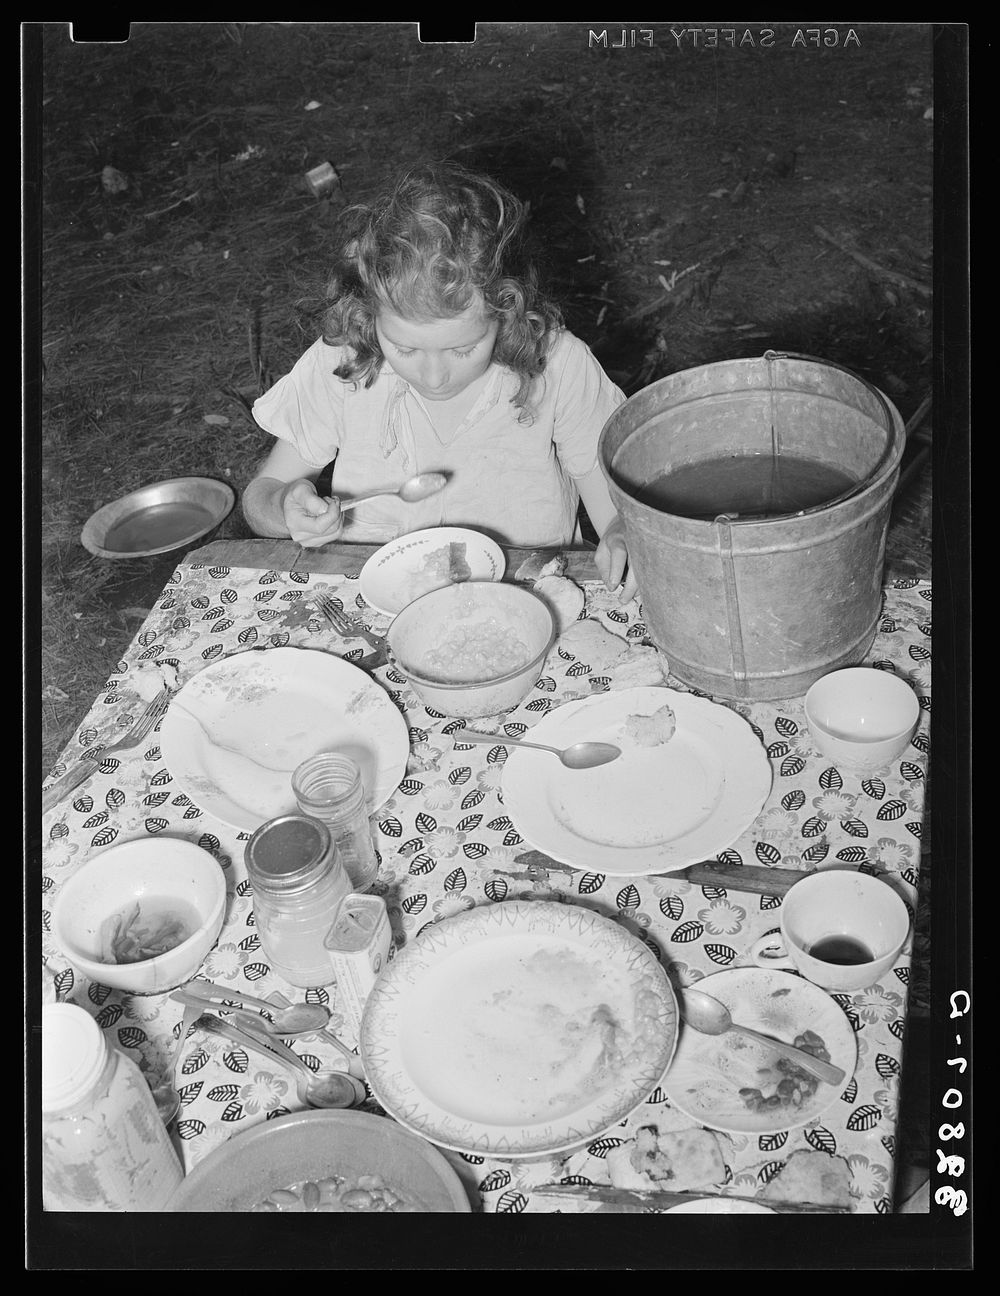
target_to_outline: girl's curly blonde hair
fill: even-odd
[[[458,316],[481,298],[488,316],[500,321],[492,358],[517,373],[521,383],[512,403],[526,414],[531,386],[542,373],[551,337],[563,324],[561,312],[540,290],[537,273],[525,248],[526,206],[504,187],[486,175],[474,173],[453,162],[422,164],[406,172],[394,187],[369,204],[353,206],[344,213],[345,235],[326,292],[331,301],[324,318],[323,340],[348,348],[348,355],[336,371],[339,377],[372,386],[384,359],[376,334],[375,318],[381,308],[418,322]]]

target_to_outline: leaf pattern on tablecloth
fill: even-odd
[[[681,980],[699,979],[723,967],[746,966],[749,941],[774,924],[779,897],[750,897],[721,887],[695,888],[677,878],[630,878],[563,868],[529,870],[517,854],[528,849],[502,802],[503,735],[522,736],[563,700],[614,687],[613,675],[558,652],[552,654],[537,686],[520,705],[491,723],[499,738],[494,748],[456,744],[449,734],[463,722],[421,707],[403,679],[386,666],[376,676],[406,714],[412,756],[404,780],[374,822],[382,869],[377,893],[385,895],[400,947],[441,918],[442,906],[492,904],[523,896],[583,904],[618,920]],[[930,720],[930,588],[917,580],[890,586],[868,660],[909,680],[922,708],[912,747],[891,771],[860,777],[832,767],[811,748],[800,697],[767,703],[729,703],[759,734],[775,775],[773,792],[760,819],[717,857],[721,862],[807,869],[848,864],[917,881],[921,838]],[[108,744],[134,720],[136,699],[126,681],[141,659],[174,664],[182,681],[228,652],[295,644],[330,651],[329,632],[307,615],[311,593],[328,593],[382,633],[389,623],[360,604],[356,578],[181,564],[171,578],[115,674],[59,763],[71,767],[85,748]],[[253,986],[257,995],[289,990],[261,959],[242,853],[249,834],[222,829],[171,778],[155,741],[138,758],[107,762],[81,795],[54,810],[42,840],[53,863],[44,872],[54,888],[91,854],[118,839],[172,833],[204,845],[231,874],[228,926],[204,969],[218,981]],[[890,1130],[895,1117],[875,1097],[899,1082],[892,1061],[898,1056],[909,967],[903,964],[891,979],[898,997],[857,1006],[850,995],[839,1001],[866,1051],[825,1132],[852,1162],[863,1209],[880,1210],[893,1151],[878,1143],[884,1165],[872,1157],[869,1123]],[[79,994],[103,1015],[107,1030],[135,1030],[140,1056],[166,1031],[180,1019],[158,999],[130,999],[76,977],[46,931],[43,948],[60,998]],[[190,1167],[218,1142],[219,1104],[206,1095],[227,1074],[247,1086],[249,1060],[240,1074],[225,1067],[218,1053],[205,1053],[178,1131]],[[631,1137],[637,1122],[681,1119],[658,1090],[632,1116],[578,1157],[569,1181],[607,1182],[601,1143]],[[486,1208],[515,1214],[530,1208],[531,1177],[468,1154],[469,1164],[483,1165]],[[587,614],[630,642],[649,642],[639,602],[620,607],[598,581],[586,585]],[[238,1090],[224,1105],[224,1122],[236,1130],[287,1109],[272,1091],[249,1095]],[[734,1136],[734,1184],[759,1173],[751,1159],[754,1140]],[[772,1136],[785,1155],[821,1136],[813,1128]],[[325,996],[338,1023],[337,986],[292,994]],[[842,799],[813,804],[815,794]],[[729,911],[734,900],[742,902],[742,915]],[[190,1040],[185,1060],[198,1055]]]
[[[832,1132],[824,1127],[817,1125],[806,1129],[805,1140],[813,1149],[833,1154],[837,1153],[837,1142]]]

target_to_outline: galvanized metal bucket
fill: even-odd
[[[880,611],[886,532],[906,436],[902,416],[881,392],[847,369],[809,356],[768,351],[763,357],[720,362],[683,371],[658,381],[629,398],[609,419],[600,437],[599,460],[624,525],[646,624],[677,678],[692,687],[722,698],[763,700],[799,696],[825,672],[861,661],[873,641]],[[760,519],[719,516],[710,521],[676,516],[643,502],[638,496],[667,469],[722,456],[798,454],[849,474],[855,484],[836,498],[796,513]]]

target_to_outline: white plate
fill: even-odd
[[[755,1203],[736,1199],[718,1198],[706,1198],[668,1208],[664,1213],[703,1213],[736,1214],[775,1213],[774,1209]]]
[[[655,685],[614,691],[559,706],[524,735],[527,740],[562,748],[583,740],[605,741],[622,747],[622,756],[609,764],[589,770],[568,770],[554,756],[521,748],[511,750],[502,772],[502,800],[518,832],[535,848],[570,866],[615,875],[663,874],[712,857],[728,847],[757,817],[770,791],[773,773],[765,750],[751,727],[739,713],[705,698]],[[625,732],[629,716],[649,716],[668,703],[676,716],[676,731],[668,743],[639,747]]]
[[[384,1109],[405,1127],[438,1145],[458,1152],[513,1158],[540,1156],[579,1147],[626,1117],[655,1090],[671,1060],[678,1030],[678,1008],[669,980],[653,953],[617,923],[581,906],[511,900],[482,906],[428,927],[390,962],[370,995],[361,1028],[361,1051],[369,1084]]]
[[[469,579],[500,581],[504,575],[506,560],[502,549],[490,538],[474,530],[450,527],[440,527],[407,533],[383,546],[369,557],[359,573],[359,591],[367,603],[378,612],[392,616],[422,594],[451,583],[447,578],[434,579],[423,570],[424,559],[452,543],[464,544],[464,558],[470,569]]]
[[[697,982],[697,986],[727,1006],[734,1021],[792,1044],[807,1029],[822,1038],[833,1064],[845,1070],[843,1087],[818,1081],[813,1094],[798,1107],[782,1105],[762,1111],[752,1111],[740,1096],[740,1088],[763,1088],[765,1075],[772,1080],[776,1057],[765,1045],[734,1032],[709,1037],[684,1024],[673,1062],[660,1086],[675,1107],[704,1126],[718,1131],[759,1135],[795,1129],[817,1118],[838,1099],[852,1077],[857,1062],[857,1042],[849,1020],[833,998],[817,986],[790,972],[750,968],[721,971]]]
[[[289,779],[299,763],[320,751],[335,750],[352,757],[359,766],[372,811],[384,803],[402,780],[409,754],[409,735],[405,719],[386,693],[366,672],[334,655],[303,648],[285,647],[237,653],[207,666],[185,684],[172,701],[159,731],[161,749],[167,768],[192,801],[227,825],[249,832],[276,815],[297,811]]]

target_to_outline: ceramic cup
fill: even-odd
[[[830,672],[815,682],[806,693],[804,704],[806,722],[814,745],[827,758],[840,768],[868,772],[887,767],[905,751],[914,736],[919,721],[920,707],[916,694],[905,680],[889,671],[868,667],[850,667]]]
[[[855,991],[876,983],[894,965],[907,940],[911,921],[904,900],[889,884],[870,874],[837,869],[807,875],[790,888],[781,904],[780,931],[757,939],[750,952],[757,967],[793,969],[815,984],[832,991]]]

